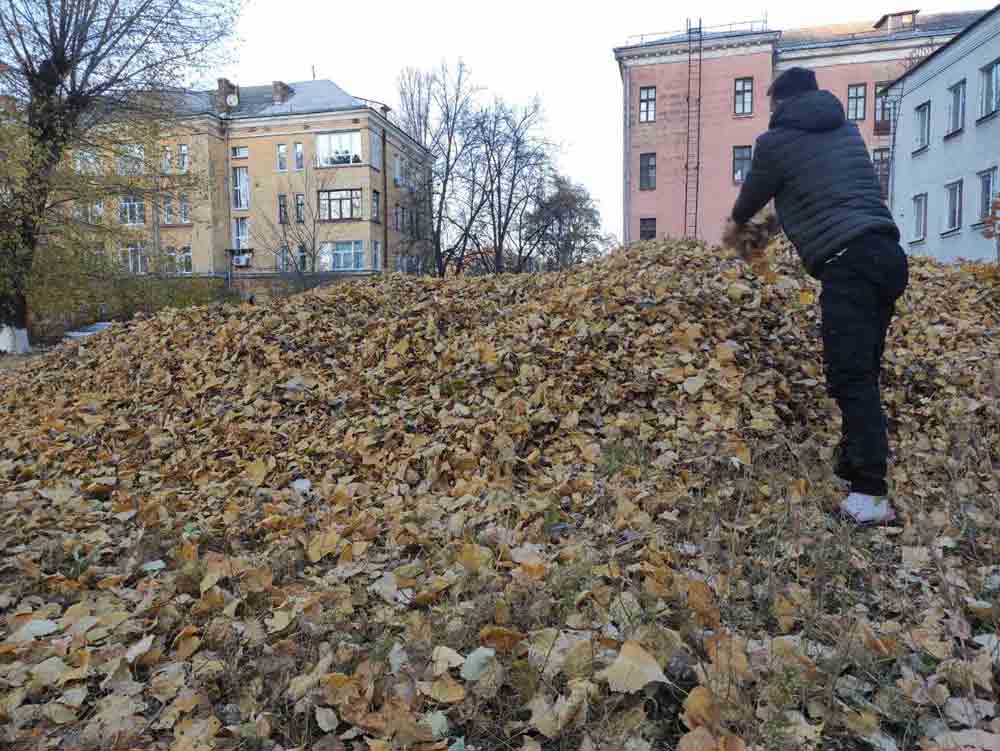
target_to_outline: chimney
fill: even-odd
[[[293,92],[292,88],[283,82],[279,81],[272,81],[272,98],[273,104],[282,104],[287,102]]]
[[[238,87],[225,78],[219,78],[217,81],[217,90],[215,95],[216,101],[216,108],[218,112],[229,112],[232,108],[227,101],[230,95],[238,93]]]

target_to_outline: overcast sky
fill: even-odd
[[[908,9],[903,0],[884,6],[861,0],[842,0],[832,5],[794,0],[775,0],[755,11],[747,3],[722,0],[701,0],[685,5],[662,1],[568,2],[564,0],[502,0],[498,2],[439,0],[335,3],[312,0],[249,0],[238,27],[237,62],[225,72],[236,84],[249,85],[308,80],[315,65],[316,78],[329,78],[350,93],[396,105],[395,82],[398,71],[405,66],[430,67],[442,60],[464,59],[478,85],[513,102],[526,102],[537,94],[544,104],[547,136],[560,144],[559,167],[572,179],[585,185],[599,203],[606,230],[621,237],[621,95],[621,78],[611,50],[632,35],[685,28],[688,13],[702,16],[705,26],[762,18],[766,12],[770,28],[783,29],[806,25],[875,20],[882,13]],[[994,0],[934,0],[932,5],[915,5],[925,11],[989,8]]]

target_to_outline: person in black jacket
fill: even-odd
[[[887,497],[888,435],[879,389],[880,370],[886,336],[898,300],[908,283],[908,259],[899,244],[900,233],[884,201],[873,164],[857,126],[847,120],[841,103],[829,91],[819,90],[813,71],[793,67],[779,76],[768,91],[773,103],[769,130],[757,139],[751,167],[727,224],[724,242],[739,236],[740,229],[773,198],[780,223],[796,249],[808,273],[822,282],[821,309],[825,368],[828,392],[838,402],[842,415],[842,432],[835,472],[851,488],[839,510],[860,523],[885,523],[896,517]]]

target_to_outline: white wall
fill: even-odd
[[[928,255],[946,261],[959,259],[1000,260],[997,241],[984,239],[979,223],[980,185],[979,172],[1000,166],[1000,113],[979,122],[980,69],[1000,58],[1000,11],[994,11],[988,18],[904,79],[894,92],[902,98],[894,142],[891,191],[891,207],[903,234],[903,246],[914,255]],[[949,88],[963,79],[966,81],[966,111],[963,132],[946,139]],[[962,224],[958,232],[943,235],[946,210],[945,185],[963,179],[963,209]],[[930,147],[918,154],[913,154],[917,127],[915,108],[929,100],[931,104]],[[913,195],[928,194],[926,240],[914,243]]]

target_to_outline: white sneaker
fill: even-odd
[[[859,524],[883,524],[895,520],[896,515],[887,498],[869,495],[852,491],[841,504],[840,509],[841,514]]]

